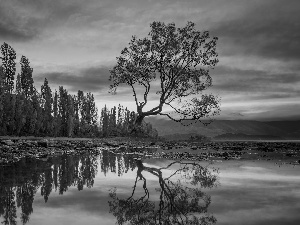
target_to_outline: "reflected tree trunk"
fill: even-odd
[[[206,212],[211,202],[210,196],[203,192],[201,188],[211,188],[217,185],[217,175],[218,171],[214,169],[211,170],[207,167],[202,167],[199,163],[178,161],[171,163],[165,167],[159,168],[145,166],[140,159],[136,161],[137,168],[137,172],[135,181],[131,195],[126,199],[119,199],[117,196],[117,188],[111,189],[110,196],[112,200],[109,201],[110,211],[117,219],[117,224],[216,224],[216,218]],[[159,194],[159,202],[150,199],[150,193],[147,187],[147,180],[144,175],[145,171],[157,177],[159,187],[155,189]],[[143,196],[135,197],[137,184],[141,180],[144,192]],[[163,177],[163,170],[171,169],[172,166],[180,166],[173,171],[169,177]]]

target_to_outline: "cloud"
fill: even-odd
[[[214,90],[238,92],[242,93],[249,92],[255,93],[256,92],[266,93],[273,92],[278,96],[287,94],[288,93],[292,96],[299,94],[299,89],[297,89],[295,84],[300,83],[300,77],[298,71],[284,73],[280,72],[272,72],[265,70],[249,69],[245,69],[233,68],[229,66],[219,66],[211,72],[213,79],[213,88]]]
[[[9,41],[18,41],[23,42],[39,38],[43,31],[52,27],[54,27],[64,23],[69,17],[79,11],[82,7],[79,2],[42,0],[44,1],[30,0],[23,1],[19,0],[11,0],[9,1],[1,1],[0,16],[0,31],[1,35],[0,38]]]
[[[296,103],[292,103],[286,104],[283,102],[284,103],[272,106],[263,106],[263,103],[260,107],[258,106],[254,107],[259,111],[252,110],[244,111],[245,116],[250,119],[255,119],[259,118],[260,120],[269,121],[274,121],[279,120],[277,121],[284,120],[291,120],[289,121],[296,120],[300,120],[299,109],[300,111],[300,105]]]
[[[26,30],[19,27],[15,24],[8,24],[0,18],[0,35],[2,39],[6,40],[25,41],[32,39],[36,37],[36,32],[33,31],[35,30]],[[0,13],[1,15],[1,11],[0,9]]]
[[[58,72],[52,72],[44,73],[34,79],[40,83],[44,81],[46,77],[50,85],[63,86],[69,91],[74,92],[81,90],[85,92],[107,92],[109,88],[110,83],[109,78],[109,68],[103,67],[92,67],[88,68],[84,68],[77,71],[76,70],[63,72],[56,71]]]
[[[221,187],[210,191],[212,198],[211,210],[219,221],[221,221],[226,224],[280,224],[284,222],[286,224],[296,224],[299,219],[299,215],[295,212],[299,206],[299,200],[296,198],[294,193],[298,191],[299,180],[293,173],[287,174],[282,173],[283,169],[281,168],[272,167],[272,169],[267,169],[267,167],[261,168],[262,162],[254,165],[252,164],[247,164],[250,166],[242,166],[237,163],[233,163],[225,165],[220,165],[220,177]],[[275,202],[280,202],[280,204],[275,204]]]
[[[252,97],[245,95],[236,95],[232,94],[222,98],[221,105],[221,114],[215,118],[222,119],[231,119],[254,120],[265,121],[288,120],[299,120],[300,118],[299,112],[300,108],[300,105],[298,100],[298,96],[293,98],[290,97],[286,98],[270,98],[264,96],[260,97],[259,94]]]
[[[292,0],[288,2],[288,4],[281,1],[261,1],[249,6],[249,9],[244,11],[244,12],[240,17],[223,21],[219,21],[212,29],[213,33],[220,37],[220,42],[227,45],[222,48],[222,54],[229,55],[253,55],[271,58],[277,58],[283,60],[300,60],[300,47],[299,43],[300,33],[299,25],[300,17],[298,10],[300,6],[300,2],[296,0]]]
[[[22,16],[13,9],[10,9],[10,7],[6,7],[6,2],[4,2],[4,6],[1,5],[0,10],[0,35],[1,39],[7,40],[12,41],[10,40],[19,41],[27,41],[32,39],[36,37],[38,32],[35,28],[28,26],[28,23],[33,21],[24,21],[27,19],[22,18]]]

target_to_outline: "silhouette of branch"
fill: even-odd
[[[192,185],[197,185],[201,187],[210,187],[214,186],[217,180],[217,176],[211,173],[207,167],[203,167],[199,163],[175,161],[164,167],[158,168],[144,166],[141,160],[137,160],[136,163],[138,169],[135,182],[131,196],[126,200],[118,199],[116,195],[116,188],[109,194],[113,201],[109,201],[111,212],[116,216],[119,224],[127,223],[132,224],[200,224],[201,220],[205,224],[214,224],[217,220],[212,216],[207,214],[207,209],[211,202],[210,197],[198,188],[193,188],[184,186],[180,179],[176,182],[169,179],[174,178],[176,174],[180,174],[184,179],[183,181]],[[146,179],[143,174],[144,171],[148,172],[158,178],[159,189],[155,189],[160,192],[158,205],[156,207],[154,202],[149,200],[150,196],[147,186]],[[134,198],[134,194],[136,190],[138,180],[142,180],[145,193],[145,195],[135,200]],[[171,175],[165,178],[163,176],[162,170],[170,169],[174,165],[180,165],[180,168],[176,169]],[[197,216],[193,215],[195,212]]]

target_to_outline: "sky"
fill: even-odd
[[[93,93],[99,110],[106,104],[111,107],[120,103],[132,110],[135,110],[131,88],[124,86],[120,87],[116,96],[108,93],[110,83],[109,79],[109,71],[116,63],[116,57],[120,56],[121,50],[127,46],[133,34],[142,39],[147,36],[150,30],[150,22],[159,21],[167,23],[174,22],[177,27],[184,27],[189,20],[196,24],[196,29],[203,31],[209,31],[211,37],[215,36],[219,38],[217,46],[219,62],[215,69],[210,71],[214,85],[205,92],[219,96],[221,100],[221,113],[217,119],[268,120],[293,120],[300,119],[300,1],[295,0],[182,0],[84,0],[0,0],[0,44],[7,43],[13,47],[17,53],[17,62],[24,55],[28,57],[33,70],[33,76],[36,88],[39,89],[46,77],[53,91],[62,85],[73,95],[79,90]],[[151,97],[150,106],[155,105],[155,99]]]

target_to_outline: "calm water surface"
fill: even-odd
[[[158,170],[174,162],[166,159],[145,159],[141,162],[136,160],[137,156],[129,155],[116,155],[107,151],[74,156],[66,155],[43,159],[24,159],[16,163],[0,167],[0,219],[3,224],[81,224],[108,224],[113,224],[126,218],[132,221],[138,219],[147,221],[154,218],[163,221],[163,217],[172,216],[170,209],[182,211],[191,210],[190,216],[197,205],[202,219],[211,222],[217,220],[216,224],[300,224],[300,167],[286,164],[280,165],[270,161],[245,161],[233,160],[221,162],[214,162],[212,166],[205,162],[200,162],[201,167],[194,167],[188,164],[188,169],[182,164],[174,164],[166,169]],[[172,198],[168,194],[173,193],[176,199],[172,205]],[[195,177],[194,182],[198,186],[193,186],[190,181]],[[177,203],[182,203],[182,209],[178,209]],[[202,176],[196,176],[194,171],[198,171]],[[191,209],[183,208],[189,205]],[[180,172],[173,176],[175,171]],[[158,171],[163,172],[160,176]],[[175,218],[179,219],[178,213]],[[193,205],[193,201],[198,203]]]

